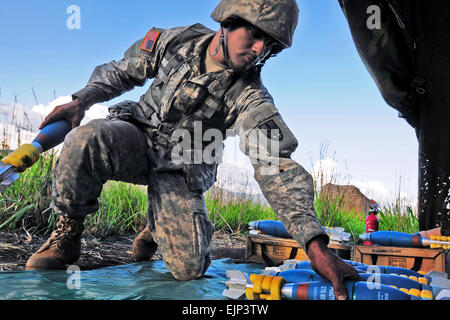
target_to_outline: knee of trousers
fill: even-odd
[[[107,133],[100,125],[96,125],[97,121],[93,120],[88,124],[74,129],[67,135],[53,174],[52,206],[54,210],[62,214],[66,214],[71,217],[78,216],[84,216],[89,213],[95,212],[98,208],[98,203],[97,199],[101,192],[103,184],[111,175],[112,170],[109,162],[102,159],[110,159],[101,155],[105,152],[106,145],[101,141]]]
[[[166,260],[165,261],[166,266],[176,280],[183,281],[188,281],[196,279],[202,277],[210,265],[211,263],[211,258],[209,252],[206,255],[195,257],[185,260],[181,260],[174,264]]]
[[[60,154],[55,176],[57,180],[75,179],[79,181],[85,178],[92,181],[94,180],[99,183],[108,181],[114,175],[114,168],[113,164],[117,159],[117,154],[115,144],[113,132],[108,124],[108,120],[97,119],[91,121],[87,124],[73,129],[66,138]],[[90,177],[88,173],[94,174]]]
[[[186,238],[181,238],[177,237],[170,240],[166,238],[161,248],[166,266],[171,273],[177,280],[186,281],[195,279],[200,277],[204,274],[211,263],[210,252],[210,244],[214,230],[214,226],[203,214],[195,215],[194,233],[186,232],[188,228],[179,231],[180,234],[186,234]],[[170,245],[165,241],[171,241]]]
[[[108,132],[108,126],[103,125],[107,123],[106,120],[101,119],[97,119],[91,121],[85,125],[75,128],[68,134],[65,140],[64,145],[63,152],[65,148],[70,152],[72,156],[76,156],[72,151],[80,150],[84,150],[87,148],[91,148],[93,152],[98,152],[112,142],[111,140],[111,136]]]

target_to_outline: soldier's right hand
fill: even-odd
[[[84,118],[85,112],[85,108],[83,105],[81,100],[78,98],[68,103],[64,104],[55,107],[52,111],[44,120],[41,124],[39,128],[41,130],[47,125],[51,123],[55,122],[59,120],[65,119],[71,122],[72,126],[72,129],[80,125],[81,120]]]

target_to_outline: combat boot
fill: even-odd
[[[146,261],[150,260],[152,256],[153,256],[157,249],[157,244],[154,240],[151,234],[150,230],[147,225],[144,230],[135,238],[133,245],[133,258],[138,262]]]
[[[38,251],[31,256],[26,265],[26,270],[48,270],[65,269],[66,265],[76,262],[80,258],[81,244],[81,236],[84,229],[84,218],[77,218],[77,219],[60,216],[59,220],[56,226],[56,230],[53,231],[49,239],[42,245]]]

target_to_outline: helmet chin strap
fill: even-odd
[[[228,28],[223,28],[225,27],[221,26],[221,33],[218,44],[215,50],[212,54],[214,57],[219,51],[221,47],[222,49],[225,61],[225,64],[229,67],[233,69],[236,69],[231,60],[229,57],[228,48]]]
[[[260,70],[266,61],[272,56],[269,52],[255,61],[255,63],[244,70],[241,68],[237,68],[232,62],[229,56],[228,47],[228,28],[223,28],[225,27],[221,26],[221,33],[218,44],[211,56],[215,56],[220,50],[221,47],[223,52],[225,63],[226,65],[236,71],[238,71],[242,72],[251,68],[252,67],[256,67]]]

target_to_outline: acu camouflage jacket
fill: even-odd
[[[312,177],[304,168],[289,157],[297,146],[297,141],[284,123],[275,106],[271,96],[263,85],[258,72],[253,69],[243,75],[238,74],[231,69],[216,72],[204,73],[202,69],[202,59],[215,32],[199,24],[186,27],[179,27],[171,29],[152,29],[145,38],[136,42],[126,51],[123,59],[105,64],[96,67],[86,87],[72,95],[81,99],[86,106],[112,99],[137,86],[143,86],[148,79],[154,79],[148,91],[141,97],[139,102],[125,102],[114,107],[115,117],[135,122],[141,127],[156,158],[157,170],[184,170],[188,184],[195,190],[205,191],[211,187],[215,180],[217,164],[175,164],[167,157],[168,145],[164,141],[170,140],[169,134],[177,127],[193,132],[194,121],[201,121],[203,132],[211,128],[219,129],[225,138],[227,129],[240,136],[242,150],[251,158],[255,171],[255,178],[266,198],[288,230],[304,249],[309,240],[318,235],[326,236],[316,216],[313,202],[314,192]],[[271,162],[253,159],[248,136],[250,130],[270,129],[267,138],[277,140],[279,153],[273,154],[268,150]],[[274,138],[269,135],[273,127],[282,131]],[[268,170],[272,162],[277,162],[277,170],[273,171]]]

